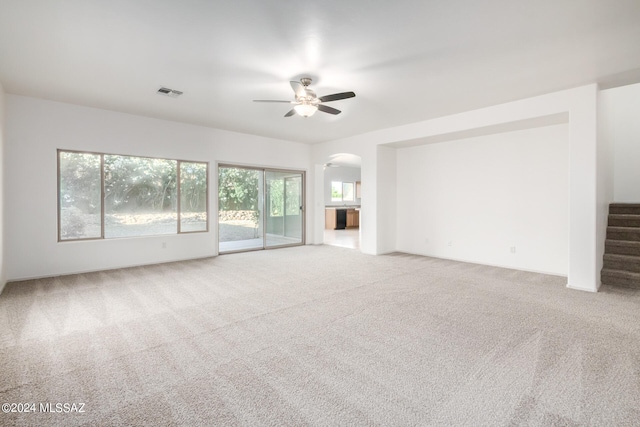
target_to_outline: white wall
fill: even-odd
[[[568,270],[568,232],[569,218],[568,207],[569,153],[568,124],[538,128],[399,149],[397,153],[398,223],[397,249],[406,252],[527,270],[566,275]]]
[[[362,202],[360,198],[355,198],[355,183],[354,186],[354,201],[342,202],[344,201],[336,202],[331,202],[331,181],[348,182],[356,182],[361,181],[361,169],[354,167],[327,167],[324,171],[324,186],[323,190],[324,204],[326,206],[341,206],[345,204],[350,205],[358,205]]]
[[[388,189],[377,188],[377,173],[384,170],[381,166],[391,154],[377,151],[375,147],[382,145],[402,148],[437,141],[443,141],[524,129],[568,122],[569,129],[568,134],[569,154],[568,159],[569,189],[567,197],[569,209],[568,220],[568,287],[588,291],[597,291],[600,284],[599,259],[601,255],[599,247],[605,232],[604,223],[606,219],[599,207],[603,200],[601,179],[598,175],[607,165],[599,164],[598,157],[607,148],[599,143],[597,126],[598,89],[596,83],[580,87],[448,116],[381,130],[315,145],[312,150],[313,162],[316,167],[332,154],[346,152],[359,155],[362,159],[362,172],[363,192],[361,216],[361,247],[363,252],[375,254],[389,251],[389,235],[395,233],[396,223],[392,221],[393,213],[377,211],[389,206],[383,203]],[[317,216],[314,220],[314,229],[317,234],[322,231],[322,221]],[[533,270],[543,270],[534,266]]]
[[[4,205],[4,199],[5,195],[4,186],[5,165],[4,161],[5,131],[5,91],[0,83],[0,293],[1,293],[6,282],[5,242],[4,228]]]
[[[397,230],[399,223],[397,215],[399,198],[397,194],[399,187],[397,180],[397,156],[395,148],[379,145],[377,148],[377,166],[376,179],[377,201],[377,253],[380,254],[393,252],[397,250],[396,240]]]
[[[607,122],[607,114],[608,106],[602,91],[598,92],[598,142],[597,165],[597,236],[596,272],[601,278],[601,273],[604,263],[605,244],[608,219],[609,204],[614,201],[614,166],[613,162],[614,150],[612,139],[609,134]]]
[[[612,145],[614,154],[614,201],[624,203],[640,203],[640,84],[635,84],[602,91],[601,95],[603,122],[605,129],[605,136]]]
[[[310,149],[308,145],[259,137],[96,109],[12,95],[6,95],[6,123],[5,158],[7,191],[5,195],[6,221],[12,225],[5,230],[6,254],[5,260],[8,280],[56,275],[217,255],[217,234],[216,223],[217,201],[216,162],[298,169],[307,171],[307,202],[313,204],[313,194],[308,190],[314,178],[309,166]],[[210,232],[184,235],[157,236],[78,242],[57,243],[56,178],[56,152],[58,148],[122,154],[161,157],[210,162]],[[313,240],[311,221],[308,221],[308,234]],[[166,242],[168,247],[162,248],[162,242]]]

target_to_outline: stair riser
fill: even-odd
[[[640,258],[635,259],[628,256],[640,257],[640,203],[631,204],[619,203],[614,203],[609,205],[609,212],[607,233],[607,240],[605,244],[605,252],[601,274],[602,284],[636,289],[640,289]]]
[[[640,289],[640,280],[630,279],[632,278],[620,277],[611,275],[603,273],[601,278],[602,284],[614,286],[618,286],[637,289]]]
[[[635,247],[621,246],[606,244],[605,247],[605,254],[627,255],[640,256],[640,247]]]
[[[609,210],[609,214],[623,214],[640,215],[640,207],[634,206],[610,206]]]
[[[608,269],[615,270],[619,270],[640,273],[640,263],[631,261],[619,260],[615,260],[605,259],[604,262],[603,268]]]
[[[640,241],[640,229],[636,230],[627,230],[623,231],[611,230],[607,230],[606,238],[610,240],[636,241]]]
[[[610,217],[608,220],[608,226],[621,227],[640,227],[640,216],[637,218],[620,218]]]

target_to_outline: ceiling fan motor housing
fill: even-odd
[[[342,111],[322,104],[328,102],[355,97],[355,93],[351,92],[336,93],[318,98],[315,92],[307,87],[313,82],[310,77],[302,77],[299,83],[291,80],[290,84],[295,93],[295,101],[290,103],[295,105],[293,109],[286,113],[284,117],[290,117],[296,113],[304,117],[310,117],[318,110],[326,113],[336,115]],[[283,102],[287,103],[287,101],[275,100],[254,100],[254,102]]]

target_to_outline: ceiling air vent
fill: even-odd
[[[183,94],[183,92],[181,91],[170,89],[165,87],[161,87],[156,93],[174,98],[175,98]]]

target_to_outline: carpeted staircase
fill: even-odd
[[[607,235],[605,245],[604,263],[601,275],[602,284],[640,289],[640,204],[612,203],[609,208]]]

